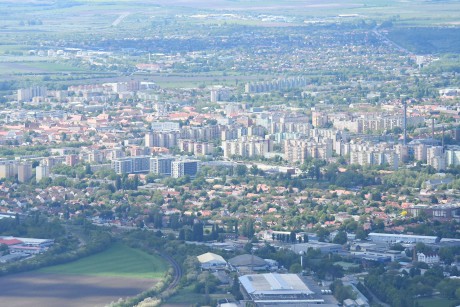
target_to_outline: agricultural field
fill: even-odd
[[[223,0],[212,1],[162,0],[132,1],[123,0],[114,2],[85,0],[59,1],[46,0],[22,1],[0,0],[0,5],[6,9],[0,12],[0,72],[4,80],[11,80],[25,84],[35,84],[44,81],[53,81],[51,88],[59,88],[71,83],[75,84],[82,83],[77,75],[103,72],[130,75],[135,72],[134,65],[149,51],[173,53],[183,50],[195,51],[208,50],[210,44],[200,36],[203,31],[227,35],[239,27],[279,29],[286,27],[307,28],[310,24],[322,23],[327,24],[380,23],[391,20],[397,30],[389,33],[389,38],[416,54],[456,52],[459,45],[457,31],[443,28],[425,32],[426,27],[454,26],[459,24],[460,2],[452,0],[440,1],[405,0],[357,0],[353,1],[321,0],[310,0],[306,1],[292,0],[275,1]],[[244,77],[217,78],[214,71],[204,74],[193,74],[193,80],[180,79],[176,80],[171,79],[157,80],[162,87],[190,86],[220,84],[233,85],[237,79],[242,82]],[[115,53],[105,58],[94,57],[89,60],[74,55],[63,57],[29,55],[29,50],[62,50],[66,48],[80,48],[84,50],[97,50],[110,51]],[[274,21],[260,19],[261,14],[282,17]],[[421,26],[424,37],[420,39],[411,32],[416,31]],[[126,49],[136,49],[136,54],[126,54]],[[96,80],[82,80],[87,83]]]
[[[56,266],[48,267],[38,270],[37,273],[47,273],[69,275],[82,275],[106,277],[123,277],[130,278],[157,279],[162,278],[167,268],[167,264],[163,259],[158,256],[148,254],[140,250],[130,248],[124,245],[116,244],[110,248],[100,253],[79,260],[71,263]]]
[[[157,256],[150,255],[142,251],[130,248],[120,244],[116,244],[105,251],[79,260],[72,263],[45,268],[32,272],[7,276],[0,278],[0,286],[2,290],[2,299],[7,300],[9,306],[27,306],[31,305],[42,306],[104,306],[113,301],[123,298],[134,296],[152,287],[157,281],[163,277],[165,271],[168,267],[165,261]]]

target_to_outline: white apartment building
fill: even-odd
[[[231,140],[222,142],[222,148],[224,152],[224,157],[228,158],[235,155],[245,157],[263,156],[267,153],[272,151],[272,141],[268,139],[264,139],[256,137],[243,137],[238,140]]]
[[[45,165],[40,165],[36,167],[36,181],[38,182],[43,179],[49,177],[49,167]]]
[[[284,147],[285,159],[293,163],[297,162],[304,163],[306,159],[311,158],[318,159],[322,159],[326,160],[331,158],[333,149],[332,143],[332,139],[323,139],[319,141],[313,140],[285,140]]]

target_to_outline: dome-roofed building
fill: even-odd
[[[209,252],[198,256],[197,257],[201,265],[201,268],[205,270],[214,269],[224,269],[227,267],[227,263],[223,257],[219,255],[212,253]]]
[[[234,268],[239,271],[251,271],[264,270],[268,270],[269,266],[269,264],[263,259],[257,256],[248,254],[244,254],[232,258],[228,260],[228,263]]]

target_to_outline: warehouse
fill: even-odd
[[[296,244],[292,245],[291,250],[295,252],[296,253],[307,253],[308,249],[312,248],[313,249],[319,250],[322,254],[327,254],[331,253],[333,254],[337,254],[342,251],[343,251],[343,247],[341,245],[332,243],[320,242],[310,242],[306,243]]]
[[[212,253],[209,252],[204,254],[197,256],[198,260],[200,263],[202,269],[205,270],[214,269],[212,270],[220,269],[224,269],[227,267],[227,263],[222,256]]]
[[[238,278],[245,292],[256,304],[285,303],[318,303],[323,300],[314,299],[311,294],[314,294],[296,274],[288,274],[269,273],[265,274],[245,275]]]
[[[400,234],[375,233],[369,233],[368,238],[373,242],[397,243],[417,243],[419,242],[427,244],[431,244],[438,243],[439,239],[435,236],[410,235]]]
[[[232,268],[240,272],[246,272],[262,270],[268,270],[270,266],[269,265],[265,260],[257,256],[248,254],[244,254],[232,258],[228,261]]]

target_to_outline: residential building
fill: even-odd
[[[45,165],[40,165],[36,167],[36,181],[38,182],[43,179],[49,177],[49,167]]]
[[[111,166],[114,171],[118,174],[129,174],[136,173],[149,172],[150,168],[150,156],[137,156],[133,157],[129,157],[118,159],[112,160]]]
[[[17,173],[17,166],[16,161],[8,160],[4,161],[0,161],[0,179],[5,178],[9,178],[14,177]]]
[[[180,132],[178,131],[152,131],[154,132],[146,133],[145,138],[145,146],[148,147],[161,147],[170,148],[176,146],[177,146],[177,142],[180,137]]]
[[[65,157],[65,164],[72,167],[76,165],[78,163],[79,159],[78,155],[76,154],[70,154]]]
[[[18,181],[23,183],[29,181],[32,176],[32,164],[27,162],[26,163],[22,163],[18,165]]]
[[[194,153],[192,154],[199,155],[207,155],[212,154],[214,150],[214,146],[213,143],[207,142],[202,142],[182,139],[178,141],[178,146],[180,150],[180,151]]]
[[[154,157],[150,158],[150,172],[155,174],[162,175],[171,176],[172,168],[172,163],[175,159],[171,156],[156,156],[158,157]]]
[[[200,165],[200,161],[196,160],[181,160],[177,161],[173,161],[171,164],[171,176],[174,178],[179,178],[185,176],[195,177],[199,170]]]
[[[263,156],[267,153],[272,151],[273,145],[271,139],[263,139],[259,137],[243,137],[238,140],[223,141],[222,146],[224,153],[224,157],[228,158],[235,155],[238,156],[246,157]]]
[[[433,254],[417,253],[417,261],[419,262],[423,262],[429,264],[435,264],[439,263],[440,259],[438,254]]]
[[[309,158],[326,160],[332,158],[332,139],[322,139],[318,141],[312,140],[285,140],[284,145],[285,159],[292,163],[298,162],[303,163]]]
[[[36,86],[35,87],[25,88],[19,89],[17,95],[18,101],[21,102],[28,102],[32,100],[33,98],[38,97],[44,97],[47,95],[47,91],[46,87],[42,87]]]

